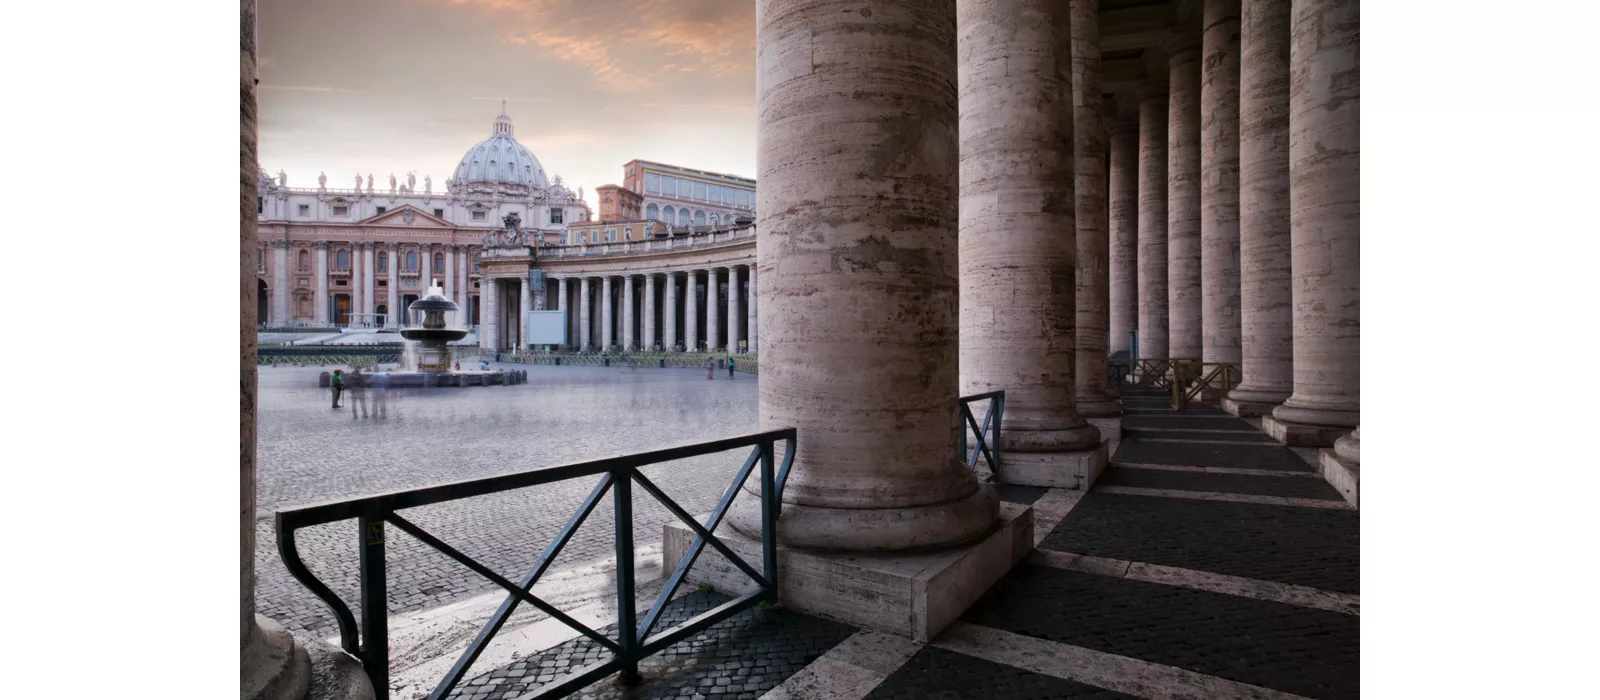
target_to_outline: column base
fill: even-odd
[[[1236,399],[1226,397],[1221,400],[1221,409],[1236,417],[1247,417],[1270,416],[1279,403],[1272,403],[1236,400]]]
[[[250,644],[241,651],[240,668],[241,700],[302,700],[311,686],[311,665],[309,655],[286,628],[267,617],[257,614],[254,621],[257,627]]]
[[[790,608],[926,643],[938,635],[1033,549],[1032,508],[1020,504],[1002,503],[997,517],[979,540],[958,547],[918,553],[835,553],[778,546],[779,602]],[[736,595],[755,591],[755,583],[708,546],[685,578],[690,585],[706,584],[720,592]],[[695,537],[690,529],[675,520],[664,526],[663,569],[672,572]],[[762,554],[761,543],[732,528],[719,528],[717,536],[745,561],[759,570]]]
[[[1323,449],[1318,452],[1317,470],[1324,480],[1338,490],[1352,506],[1358,507],[1359,477],[1359,463],[1342,459],[1331,449]]]
[[[1076,409],[1079,415],[1086,418],[1097,417],[1119,416],[1122,412],[1122,406],[1120,400],[1116,397],[1108,395],[1087,395],[1079,394],[1076,399]]]
[[[1106,467],[1109,453],[1109,441],[1103,438],[1095,448],[1068,452],[1025,452],[1003,451],[995,475],[1001,483],[1071,489],[1088,491]],[[1120,420],[1118,427],[1120,436]]]
[[[1278,442],[1287,446],[1314,447],[1331,447],[1338,438],[1350,432],[1352,427],[1330,426],[1288,422],[1271,415],[1263,415],[1261,419],[1261,429]]]

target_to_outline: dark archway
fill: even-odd
[[[267,323],[268,319],[268,296],[267,285],[264,280],[258,279],[258,297],[257,304],[258,320],[258,325]]]

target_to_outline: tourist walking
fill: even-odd
[[[727,365],[728,375],[730,379],[734,378],[734,360],[731,356],[727,361]]]
[[[374,376],[373,380],[374,390],[374,412],[379,419],[387,418],[388,393],[390,382],[390,375],[386,372],[381,372]]]
[[[369,417],[367,402],[367,377],[363,376],[359,369],[352,376],[349,387],[352,412],[352,420]]]
[[[714,359],[709,356],[706,361],[707,376],[708,380],[714,379]]]
[[[336,409],[340,407],[340,400],[344,385],[344,380],[341,370],[335,369],[333,372],[330,383],[332,395],[332,408]]]

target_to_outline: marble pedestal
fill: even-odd
[[[1261,420],[1261,429],[1278,442],[1287,446],[1316,447],[1331,447],[1337,439],[1351,432],[1352,427],[1325,426],[1295,423],[1281,420],[1271,415],[1262,415]]]
[[[1340,459],[1332,448],[1319,450],[1316,468],[1319,474],[1331,485],[1339,491],[1352,506],[1358,507],[1359,477],[1359,464]]]
[[[926,643],[956,619],[1033,549],[1032,508],[1003,502],[994,525],[977,541],[958,547],[925,552],[899,553],[874,553],[826,552],[778,547],[779,601],[786,607]],[[705,584],[720,592],[736,595],[755,591],[754,581],[708,546],[685,578],[689,585]],[[672,572],[694,539],[693,531],[679,521],[671,521],[664,527],[663,570]],[[760,571],[762,559],[761,542],[724,525],[715,534],[750,565]]]
[[[1067,452],[1028,452],[1006,451],[1001,454],[996,476],[1001,483],[1071,489],[1088,491],[1106,466],[1110,452],[1110,442],[1104,435],[1099,445],[1092,449]]]

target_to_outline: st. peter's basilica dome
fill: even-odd
[[[503,105],[501,114],[494,120],[492,136],[469,149],[460,162],[452,180],[455,188],[477,184],[495,186],[508,186],[514,190],[549,187],[549,182],[541,164],[531,152],[514,139],[512,122]]]

